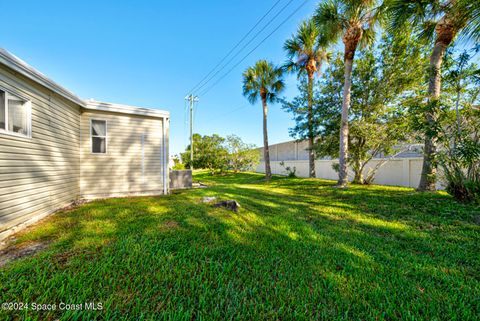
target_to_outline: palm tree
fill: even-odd
[[[476,42],[476,49],[480,48],[480,2],[471,0],[458,0],[458,11],[464,21],[468,21],[463,32],[470,38]]]
[[[302,22],[297,31],[298,32],[285,42],[284,47],[288,57],[288,61],[284,67],[289,72],[296,72],[300,76],[305,73],[308,78],[308,123],[309,177],[316,177],[315,168],[315,154],[313,148],[315,135],[313,121],[313,95],[314,75],[321,72],[322,62],[328,61],[329,55],[325,49],[326,45],[320,36],[320,31],[317,27],[312,19]]]
[[[427,127],[425,134],[424,157],[421,178],[418,191],[434,191],[436,187],[436,152],[437,147],[436,136],[434,128],[437,116],[435,109],[441,93],[441,67],[446,50],[453,43],[456,36],[464,29],[465,35],[478,39],[478,34],[474,34],[477,29],[474,23],[469,26],[470,22],[478,21],[478,2],[461,0],[426,0],[422,1],[410,0],[388,0],[387,4],[389,20],[389,29],[393,32],[398,32],[404,24],[414,25],[420,40],[435,41],[430,58],[429,81],[428,92],[430,108],[425,112],[425,116]]]
[[[263,108],[263,125],[264,147],[264,156],[266,179],[271,179],[271,172],[268,141],[267,120],[267,103],[273,103],[278,100],[278,95],[284,90],[285,86],[283,79],[283,73],[282,69],[265,60],[259,60],[254,66],[247,68],[243,74],[243,95],[248,99],[251,104],[255,104],[260,96]]]
[[[375,27],[381,14],[380,6],[376,8],[377,0],[327,0],[319,4],[313,19],[321,31],[322,30],[324,39],[335,41],[341,37],[344,44],[344,54],[345,72],[341,118],[339,163],[340,161],[338,187],[346,187],[348,183],[347,171],[348,149],[348,137],[349,133],[348,120],[348,111],[350,106],[351,84],[353,64],[355,53],[359,45],[366,45],[372,43],[375,37]]]

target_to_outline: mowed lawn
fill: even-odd
[[[46,304],[100,302],[104,308],[100,311],[0,311],[0,319],[22,319],[109,320],[384,320],[478,320],[480,313],[480,208],[459,204],[445,193],[421,194],[406,188],[371,186],[352,186],[346,190],[335,189],[331,181],[276,177],[270,182],[263,182],[261,174],[235,174],[213,177],[201,171],[194,178],[208,184],[210,188],[179,191],[169,196],[102,200],[86,204],[77,209],[58,213],[18,236],[15,247],[21,247],[36,242],[48,242],[48,247],[34,255],[9,263],[0,269],[0,302],[17,302]],[[203,196],[237,200],[242,206],[238,214],[200,202]]]

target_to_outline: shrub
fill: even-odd
[[[185,170],[186,168],[185,164],[179,162],[175,162],[174,166],[171,168],[174,170]]]
[[[293,167],[285,166],[285,164],[283,160],[281,163],[280,161],[280,166],[282,166],[285,170],[287,174],[287,177],[292,178],[297,178],[296,171],[296,167]]]
[[[251,144],[244,143],[240,137],[235,135],[227,136],[226,143],[226,147],[229,153],[228,160],[228,169],[232,170],[236,172],[254,170],[259,163],[260,159],[260,153],[256,146]]]
[[[470,137],[465,137],[454,147],[450,151],[439,154],[439,162],[444,172],[444,177],[447,184],[446,191],[458,200],[462,202],[471,202],[480,203],[480,141]]]

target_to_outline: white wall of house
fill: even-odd
[[[79,196],[80,155],[79,148],[80,107],[27,78],[0,64],[0,87],[10,93],[29,100],[31,105],[31,137],[17,136],[4,132],[0,132],[0,240],[5,231],[15,225],[33,220],[37,220],[70,203]]]
[[[131,195],[147,195],[169,193],[168,166],[169,112],[116,104],[82,100],[7,51],[0,49],[0,241],[14,232],[70,204],[82,196],[90,198]],[[105,120],[107,124],[107,148],[105,154],[92,154],[90,123],[91,119]]]
[[[80,133],[81,141],[80,153],[81,161],[81,172],[80,193],[83,198],[93,198],[114,196],[160,194],[164,194],[164,175],[168,175],[165,160],[169,161],[164,152],[164,140],[163,118],[158,118],[91,110],[82,113]],[[107,125],[106,154],[92,153],[91,120],[105,120]]]

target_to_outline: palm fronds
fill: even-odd
[[[284,47],[288,59],[283,67],[286,72],[291,73],[296,73],[300,74],[305,73],[308,65],[313,66],[318,69],[312,71],[321,72],[317,66],[321,66],[322,63],[328,59],[329,55],[325,48],[326,43],[322,39],[320,31],[312,19],[309,19],[301,23],[296,33],[289,39],[285,42]]]
[[[283,72],[282,68],[276,66],[272,63],[265,60],[260,60],[253,66],[248,68],[243,74],[243,95],[248,99],[251,104],[255,104],[264,92],[267,101],[272,102],[276,101],[280,93],[284,90],[285,86],[283,78]]]

